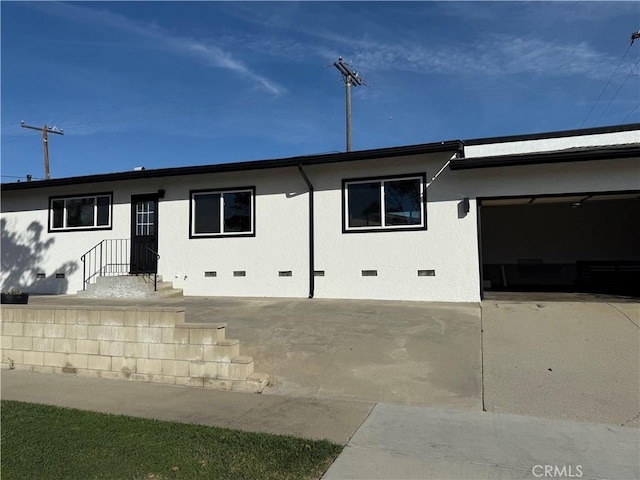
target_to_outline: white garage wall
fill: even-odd
[[[555,138],[548,138],[497,143],[490,143],[475,145],[469,145],[465,146],[465,158],[504,155],[537,152],[561,150],[577,147],[582,147],[608,145],[614,145],[638,143],[640,140],[640,133],[637,129],[632,131],[604,133],[600,134],[583,135]]]
[[[453,171],[449,178],[452,182],[451,188],[466,192],[473,197],[525,196],[530,195],[620,191],[629,190],[640,190],[640,157],[609,161],[603,160],[552,164],[528,165]]]

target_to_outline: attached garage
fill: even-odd
[[[476,200],[480,291],[481,299],[486,291],[538,292],[543,291],[600,293],[604,294],[640,296],[640,148],[637,124],[616,130],[570,131],[545,134],[465,141],[465,157],[453,160],[450,167],[460,178],[459,188]]]
[[[640,295],[640,191],[630,192],[527,196],[504,198],[486,198],[480,200],[480,237],[483,286],[485,290],[593,292],[626,295]]]

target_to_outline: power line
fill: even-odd
[[[81,121],[71,122],[71,126],[96,126],[103,127],[106,125],[119,125],[144,119],[156,118],[160,117],[183,116],[195,114],[200,114],[225,108],[243,106],[252,106],[259,105],[264,103],[264,98],[247,98],[243,100],[237,100],[207,107],[195,107],[170,110],[162,112],[150,112],[117,118],[109,118],[105,120],[89,121]],[[28,134],[24,131],[22,134],[18,134],[11,138],[1,140],[2,146],[20,141],[25,140]],[[28,128],[39,131],[43,131],[43,137],[45,136],[44,127],[36,127],[23,125],[24,121],[20,124],[24,128]],[[49,128],[48,133],[64,134],[62,130],[55,127]],[[45,150],[45,163],[48,156],[48,142],[43,142]]]
[[[640,102],[638,102],[632,109],[624,118],[621,123],[625,124],[623,123],[628,119],[626,118],[630,117],[633,112],[640,107]]]
[[[631,69],[629,73],[625,79],[621,84],[607,104],[605,108],[600,115],[596,121],[594,125],[597,125],[600,120],[602,117],[606,112],[620,91],[624,86],[629,78],[631,77],[634,70],[636,66],[640,63],[640,59],[636,63]]]
[[[139,121],[139,120],[163,117],[182,116],[205,113],[226,108],[242,106],[249,106],[258,105],[264,103],[264,98],[250,99],[221,103],[207,107],[194,107],[155,112],[138,113],[127,116],[109,118],[102,120],[85,121],[81,120],[66,123],[67,127],[71,126],[75,127],[117,125]]]
[[[4,145],[24,140],[28,137],[28,134],[24,134],[22,135],[16,135],[11,138],[5,139],[7,140],[3,140],[0,142]]]
[[[635,39],[633,33],[631,44],[627,48],[625,52],[605,86],[587,114],[579,127],[582,128],[590,115],[606,90],[610,83],[613,78],[617,72],[620,66],[624,60],[628,52],[633,44]]]
[[[39,178],[33,177],[29,174],[25,176],[1,175],[0,176],[2,178],[6,178],[21,179],[25,178],[28,180],[26,181],[35,180],[44,180],[43,178]]]
[[[126,109],[131,110],[150,105],[166,104],[168,100],[174,101],[180,99],[190,98],[192,96],[192,92],[173,95],[170,97],[164,97],[147,101],[145,102],[134,104],[131,103],[127,105]],[[96,115],[104,112],[103,108],[98,110],[80,112],[69,112],[64,114],[62,118],[67,126],[72,125],[85,125],[77,122],[68,123],[74,116],[87,115]],[[129,118],[128,116],[123,118]]]
[[[107,125],[117,125],[141,120],[154,118],[203,113],[223,108],[224,105],[216,105],[211,107],[201,108],[196,108],[177,110],[173,110],[161,112],[153,112],[141,113],[133,116],[109,118],[103,120],[70,122],[67,126],[81,127],[88,126],[94,126],[98,125],[102,126]]]
[[[220,103],[209,107],[195,107],[179,108],[157,112],[147,112],[145,113],[132,111],[129,115],[119,116],[103,119],[105,120],[84,120],[81,118],[65,122],[66,127],[106,126],[109,125],[120,125],[141,120],[163,117],[182,116],[200,114],[231,107],[244,106],[252,106],[264,103],[264,98],[251,98]],[[76,111],[62,116],[68,119],[75,117],[84,116],[93,114],[106,113],[104,109],[81,112]],[[151,104],[164,103],[161,101],[151,101],[129,106],[134,108],[144,106]],[[12,139],[1,142],[4,144],[12,143],[18,139]],[[180,97],[186,97],[189,95],[185,94]]]
[[[60,124],[64,122],[66,126],[73,125],[85,125],[80,121],[76,120],[71,123],[68,120],[81,116],[94,115],[105,112],[104,108],[99,109],[69,112],[63,113],[59,120]],[[128,103],[125,109],[131,110],[132,109],[149,105],[165,104],[167,100],[174,100],[182,98],[187,98],[191,96],[191,92],[177,95],[173,95],[170,97],[164,97],[140,103],[132,104],[134,103]],[[1,126],[4,129],[18,121],[15,117],[13,120],[7,121]],[[123,109],[119,109],[120,112]]]

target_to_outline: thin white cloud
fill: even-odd
[[[251,80],[260,88],[274,95],[280,95],[286,91],[284,87],[253,70],[244,63],[210,42],[174,34],[168,30],[153,23],[144,23],[136,21],[122,15],[105,10],[96,10],[84,7],[80,7],[67,3],[57,3],[53,4],[41,3],[37,8],[45,9],[49,13],[67,17],[86,24],[88,22],[105,26],[114,29],[130,33],[144,39],[151,40],[153,46],[178,55],[191,58],[195,61],[213,67],[226,69],[241,75]]]
[[[293,23],[276,34],[265,35],[245,33],[237,36],[227,35],[220,41],[231,48],[244,48],[260,54],[287,58],[294,61],[303,61],[316,58],[329,65],[341,55],[365,72],[401,71],[450,75],[476,75],[489,76],[526,73],[552,77],[572,75],[579,75],[600,80],[613,68],[615,60],[597,50],[586,42],[566,42],[546,39],[540,36],[520,36],[491,34],[480,40],[468,43],[447,39],[426,43],[424,38],[409,38],[391,34],[385,35],[356,37],[321,26],[310,27],[303,22]],[[247,15],[246,20],[259,25],[260,19]],[[379,40],[386,37],[395,39],[391,41]]]
[[[243,63],[233,58],[229,53],[225,52],[216,46],[199,41],[185,38],[172,37],[169,47],[176,50],[193,56],[204,64],[215,67],[227,69],[242,75],[252,80],[265,90],[275,95],[279,95],[285,92],[284,87],[253,71]]]
[[[504,35],[496,35],[472,45],[452,44],[424,45],[389,43],[382,43],[370,41],[350,41],[353,51],[353,63],[360,68],[379,71],[400,70],[422,73],[432,73],[450,75],[484,75],[488,76],[525,73],[552,76],[581,75],[600,80],[605,72],[609,70],[612,60],[603,54],[596,51],[584,42],[569,44],[544,40],[539,38],[516,37]]]
[[[624,14],[637,17],[638,13],[637,2],[625,0],[619,1],[608,0],[566,1],[557,1],[553,2],[535,0],[531,1],[447,1],[429,2],[429,7],[442,15],[446,15],[460,22],[472,22],[476,24],[493,21],[497,18],[508,18],[510,23],[517,24],[542,25],[546,28],[555,28],[556,24],[562,28],[573,25],[583,25],[587,22],[592,23],[601,23]],[[400,3],[406,7],[404,13],[410,12],[411,3]]]

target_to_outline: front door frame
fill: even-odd
[[[131,194],[131,225],[130,240],[131,244],[130,253],[130,274],[153,274],[157,273],[158,228],[158,208],[160,195],[157,193],[150,193],[146,194]],[[138,252],[138,246],[136,239],[138,236],[136,231],[137,223],[137,203],[141,201],[153,201],[155,205],[154,216],[154,234],[144,237],[153,237],[151,240],[151,245],[146,245],[154,251],[150,253],[146,248],[142,256]],[[144,259],[142,261],[138,260],[140,256]],[[145,243],[149,243],[148,239]]]

